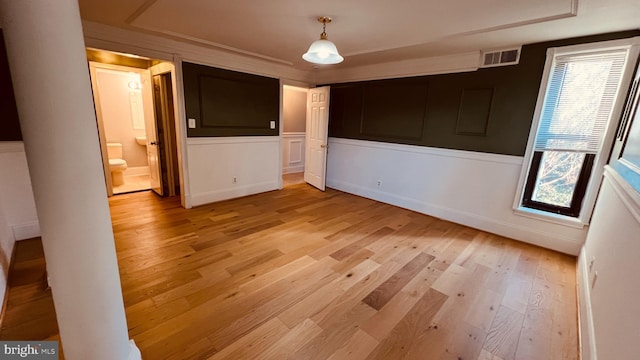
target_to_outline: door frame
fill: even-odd
[[[304,82],[287,79],[280,79],[280,91],[279,124],[279,141],[280,145],[279,158],[279,172],[278,189],[283,189],[283,168],[284,160],[283,156],[284,148],[284,115],[283,111],[284,107],[284,85],[289,86],[307,89],[307,97],[308,95],[308,91],[316,86],[312,84]],[[305,119],[305,125],[306,123],[306,117]],[[306,127],[305,129],[305,135],[306,133]]]
[[[165,157],[163,160],[167,173],[168,184],[166,184],[169,192],[168,195],[171,196],[175,195],[175,186],[174,179],[175,179],[174,168],[175,164],[178,170],[180,192],[182,192],[182,167],[180,162],[179,143],[177,128],[178,128],[177,120],[178,113],[176,110],[177,98],[175,88],[176,84],[175,77],[175,65],[168,62],[162,62],[162,63],[154,65],[148,68],[152,82],[156,75],[160,75],[169,74],[171,82],[171,98],[173,106],[173,114],[174,124],[168,123],[163,124],[163,127],[172,126],[176,137],[176,149],[177,157],[174,159],[171,151],[166,151],[168,147],[172,147],[165,130],[162,141],[164,142],[165,150]],[[156,122],[159,120],[156,113]],[[154,107],[155,105],[155,94],[154,97]],[[156,129],[159,124],[156,123]]]
[[[110,170],[107,148],[107,143],[104,124],[104,119],[102,114],[100,96],[100,91],[98,90],[97,71],[99,69],[103,69],[127,73],[128,72],[137,73],[143,76],[149,70],[125,66],[102,63],[94,61],[89,61],[89,66],[91,83],[94,101],[94,108],[96,116],[99,139],[101,151],[103,167],[103,171],[105,178],[107,193],[109,197],[113,196],[113,187]]]
[[[184,94],[181,63],[182,65],[182,59],[179,55],[162,53],[153,51],[147,55],[145,49],[138,49],[132,52],[129,48],[118,49],[117,44],[111,43],[110,46],[106,46],[102,43],[98,46],[90,46],[91,41],[88,41],[86,45],[90,48],[101,51],[118,53],[127,55],[135,53],[135,56],[142,56],[152,58],[163,62],[171,66],[170,70],[172,75],[172,93],[174,105],[174,113],[176,136],[178,164],[180,184],[180,195],[182,208],[191,208],[188,172],[186,125],[186,121],[180,121],[187,117],[184,108]],[[113,195],[110,173],[105,173],[105,181],[108,185],[107,188],[109,197]],[[102,136],[100,139],[102,153],[106,155],[106,141]],[[108,156],[105,164],[103,155],[103,164],[108,170]],[[97,119],[99,127],[102,119]],[[95,62],[101,65],[109,65],[103,63]],[[105,135],[102,129],[101,136]],[[92,81],[96,77],[92,75]],[[144,71],[149,69],[139,69]]]

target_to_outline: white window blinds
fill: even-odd
[[[554,60],[534,147],[534,151],[561,151],[594,153],[598,152],[612,112],[612,108],[617,94],[628,53],[628,49],[616,49],[594,53],[557,56]]]

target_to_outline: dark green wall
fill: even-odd
[[[280,89],[279,80],[260,76],[226,70],[188,63],[183,63],[183,71],[186,113],[188,118],[196,119],[197,128],[187,130],[187,136],[194,137],[245,136],[277,136],[279,132],[279,99]],[[275,121],[275,129],[270,129],[270,121]]]
[[[331,85],[330,117],[329,135],[333,137],[367,140],[523,156],[532,121],[548,48],[636,36],[640,36],[640,31],[629,31],[527,45],[523,46],[519,64],[515,65],[480,69],[472,72],[338,84]]]
[[[0,141],[21,141],[22,137],[13,89],[6,51],[2,30],[0,28]]]

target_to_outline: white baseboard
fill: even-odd
[[[420,202],[414,199],[396,195],[389,193],[344,182],[327,179],[327,186],[339,190],[390,204],[460,224],[543,247],[572,255],[578,255],[581,245],[571,240],[533,228],[525,227],[471,213],[444,207],[435,204]]]
[[[38,220],[30,222],[12,225],[11,226],[13,233],[14,238],[16,241],[28,239],[40,236],[41,235]]]
[[[134,339],[130,339],[129,342],[129,350],[130,348],[128,359],[126,360],[142,360],[141,352],[135,343]]]
[[[300,165],[283,167],[283,174],[288,174],[293,173],[304,172],[304,168],[305,168],[304,164]]]
[[[583,248],[578,259],[577,280],[578,304],[578,325],[580,358],[583,360],[597,360],[597,355],[595,341],[595,336],[591,305],[590,292],[589,265]]]
[[[190,197],[190,204],[193,206],[197,206],[224,200],[241,197],[268,191],[279,189],[279,182],[275,180],[266,182],[241,186],[235,186],[228,188],[208,192],[191,194]]]
[[[128,167],[124,172],[124,176],[131,176],[148,175],[150,174],[150,170],[149,166],[141,166],[139,167]]]

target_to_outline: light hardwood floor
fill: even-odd
[[[285,189],[186,210],[181,208],[177,199],[161,199],[148,192],[122,195],[110,199],[115,236],[130,337],[136,340],[144,359],[482,359],[578,359],[574,258],[459,225],[330,189],[323,193],[301,183]],[[0,338],[15,338],[16,315],[24,321],[29,311],[14,309],[32,300],[22,293],[21,299],[10,301]],[[35,321],[31,327],[20,327],[19,336],[52,337],[56,334],[39,331]],[[39,320],[50,319],[53,309],[40,303]]]

